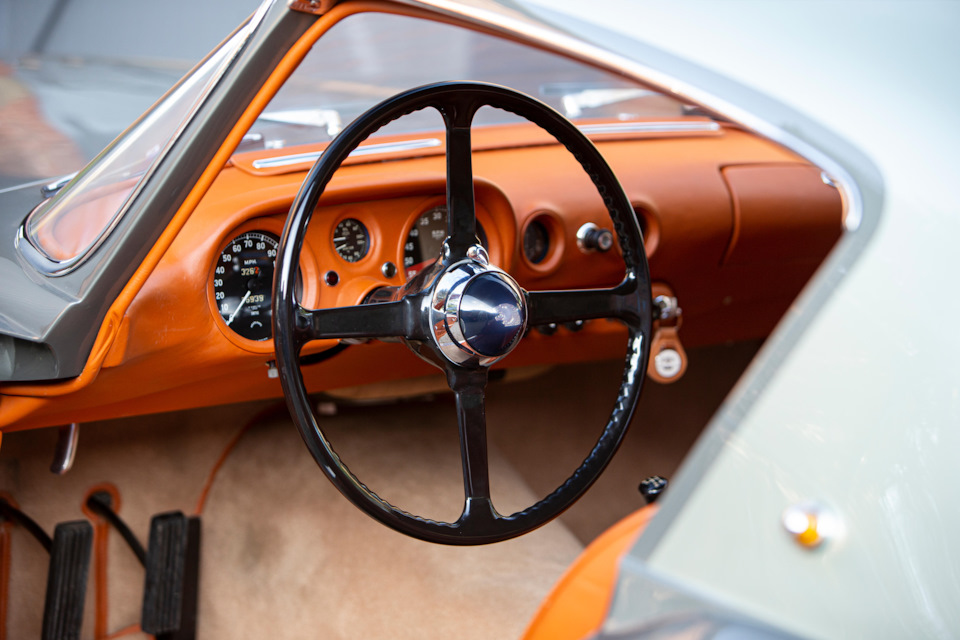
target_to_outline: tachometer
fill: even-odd
[[[335,250],[340,257],[351,263],[359,261],[367,254],[369,247],[369,234],[365,226],[360,221],[353,218],[347,218],[337,224],[333,234],[333,243]]]
[[[214,273],[213,286],[214,298],[220,315],[231,330],[250,340],[261,341],[269,339],[271,335],[271,299],[274,268],[279,239],[276,235],[261,231],[250,231],[237,236],[221,250]]]
[[[418,217],[407,236],[404,246],[403,266],[407,279],[411,278],[439,257],[443,242],[447,235],[447,208],[445,204],[429,209]],[[489,248],[485,232],[478,220],[477,225],[477,233],[481,243],[485,248]]]

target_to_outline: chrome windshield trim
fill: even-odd
[[[668,122],[623,122],[603,124],[578,125],[579,130],[586,135],[613,134],[642,133],[716,132],[721,128],[717,122],[707,121],[684,122],[680,121],[670,121]]]
[[[91,245],[77,255],[61,260],[49,256],[33,239],[27,228],[32,217],[37,214],[50,199],[44,201],[27,216],[21,224],[15,242],[16,247],[31,266],[44,275],[51,277],[62,276],[73,271],[92,255],[106,240],[124,217],[149,179],[209,96],[219,84],[230,65],[238,56],[264,19],[271,2],[265,0],[236,34],[242,36],[237,45],[220,61],[200,96],[147,169],[110,222],[100,233]],[[107,150],[78,172],[53,195],[58,196],[82,178],[107,151]],[[216,52],[198,65],[198,69],[216,56]],[[171,96],[182,86],[182,79],[172,90]],[[153,108],[140,118],[148,117],[154,112]],[[142,119],[130,126],[139,124]],[[112,148],[116,141],[107,148]]]
[[[442,141],[436,138],[429,138],[409,141],[371,144],[361,146],[350,153],[350,157],[354,157],[424,149],[442,146]],[[256,160],[252,163],[253,169],[266,169],[277,168],[309,162],[314,162],[320,158],[323,151],[313,152],[289,155]]]

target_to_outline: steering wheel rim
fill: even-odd
[[[275,349],[279,374],[291,416],[310,452],[326,476],[350,502],[378,521],[409,536],[436,543],[459,545],[485,544],[514,538],[546,524],[575,502],[602,473],[623,439],[635,409],[647,366],[652,317],[649,273],[640,229],[631,205],[614,174],[593,144],[568,120],[548,106],[525,95],[497,85],[449,81],[405,91],[373,107],[343,130],[309,172],[290,210],[280,243],[275,274],[273,312]],[[310,403],[299,366],[299,349],[312,339],[335,338],[399,338],[422,357],[444,370],[456,400],[465,491],[464,511],[456,522],[440,522],[411,514],[378,497],[346,467],[323,432]],[[333,174],[360,143],[391,121],[429,107],[439,110],[446,125],[448,234],[442,257],[401,288],[383,288],[382,302],[334,309],[307,309],[300,306],[295,296],[299,259],[309,220]],[[485,253],[477,241],[470,136],[473,115],[484,105],[511,112],[543,128],[567,148],[592,179],[610,215],[626,269],[625,279],[614,288],[549,292],[523,290],[507,274],[489,264]],[[489,366],[507,354],[520,340],[527,325],[606,317],[618,318],[628,326],[629,336],[622,381],[611,415],[596,444],[575,471],[557,489],[527,509],[505,516],[497,512],[489,495],[484,394]],[[516,312],[523,316],[523,326],[498,327],[507,337],[482,341],[484,349],[474,349],[469,338],[434,335],[429,306],[452,305],[451,299],[469,297],[467,287],[483,278],[484,284],[473,289],[492,289],[516,304]],[[462,275],[461,291],[455,296],[442,289]],[[449,326],[456,335],[463,325],[454,320]]]

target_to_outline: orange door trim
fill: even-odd
[[[523,636],[523,640],[581,640],[599,629],[604,620],[611,601],[616,581],[620,559],[637,539],[656,512],[655,506],[647,506],[620,521],[592,542],[561,578],[544,601]]]

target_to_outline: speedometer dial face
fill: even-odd
[[[369,247],[369,234],[366,228],[360,221],[353,218],[347,218],[338,223],[333,234],[333,243],[335,250],[339,256],[348,262],[357,262],[367,254]]]
[[[250,231],[237,236],[220,252],[214,273],[213,286],[214,298],[220,315],[230,329],[247,339],[261,341],[269,339],[271,334],[271,299],[274,268],[279,238],[270,232]]]
[[[418,217],[407,236],[404,246],[403,264],[407,279],[411,278],[437,259],[440,255],[443,243],[447,235],[447,208],[444,204],[426,211]],[[477,233],[481,243],[484,247],[488,249],[487,236],[478,220],[477,225]]]

